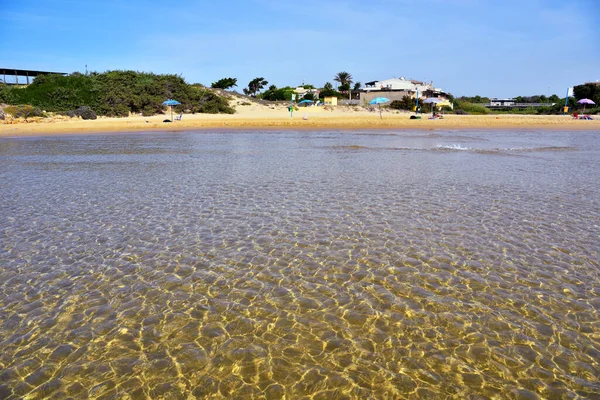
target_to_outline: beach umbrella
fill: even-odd
[[[434,105],[438,105],[437,104],[442,102],[442,100],[438,98],[428,98],[423,101],[424,104],[431,104],[432,115],[434,112]]]
[[[386,103],[390,101],[388,98],[382,97],[377,97],[375,98],[368,103],[372,105],[378,104],[379,105],[380,115],[380,119],[382,119],[382,115],[381,106],[382,103]]]
[[[437,102],[437,107],[441,107],[446,106],[450,107],[452,106],[450,102],[451,101],[445,100],[442,101],[438,103]],[[443,110],[442,113],[443,115]]]
[[[595,105],[595,102],[589,99],[585,98],[580,100],[576,103],[581,104],[585,105],[584,106],[583,112],[585,113],[585,108],[587,104]]]
[[[172,99],[168,99],[162,103],[163,105],[170,106],[171,110],[171,122],[173,119],[173,106],[176,105],[180,105],[181,103],[176,100]]]
[[[303,100],[297,103],[300,104],[306,104],[307,107],[309,105],[307,104],[314,103],[314,101],[312,100],[304,99],[306,100]]]

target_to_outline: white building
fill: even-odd
[[[302,100],[307,93],[312,93],[317,99],[320,91],[316,88],[312,89],[306,89],[300,86],[295,89],[294,88],[294,93],[298,94],[297,95],[297,100]]]
[[[417,91],[420,99],[424,99],[430,97],[435,97],[443,100],[447,100],[447,95],[442,89],[434,87],[433,82],[427,83],[415,80],[410,80],[403,77],[399,78],[395,78],[378,81],[373,81],[365,83],[364,88],[362,88],[361,97],[361,102],[368,102],[376,97],[382,96],[394,100],[400,100],[405,96],[416,97]]]
[[[402,77],[400,78],[395,78],[379,81],[374,81],[365,83],[364,91],[409,91],[416,92],[417,88],[421,93],[429,89],[433,89],[433,83],[428,84],[420,81],[404,79],[406,78]]]
[[[493,98],[491,99],[490,100],[490,106],[506,107],[509,106],[515,106],[516,102],[515,99],[503,99]]]

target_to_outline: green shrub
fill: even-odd
[[[127,117],[130,113],[140,113],[145,116],[155,115],[166,109],[162,104],[168,98],[176,99],[183,104],[173,109],[179,112],[187,108],[195,112],[222,113],[231,113],[235,112],[225,99],[198,84],[189,85],[178,75],[161,75],[132,71],[108,71],[103,73],[92,73],[88,75],[77,73],[66,76],[53,74],[37,76],[31,85],[23,88],[16,88],[0,85],[0,101],[9,104],[27,104],[54,112],[65,112],[65,110],[75,110],[85,105],[99,115]]]
[[[5,108],[5,112],[11,115],[15,118],[23,118],[25,119],[33,117],[47,117],[40,108],[29,105],[20,105],[18,106],[9,106]]]
[[[402,100],[395,100],[390,103],[390,108],[395,109],[402,110],[406,110],[413,111],[416,106],[416,99],[412,98],[408,96],[403,96]]]
[[[13,97],[12,90],[13,90],[11,87],[4,84],[0,84],[0,103],[12,104],[14,95]]]
[[[260,98],[264,100],[275,101],[281,101],[290,100],[294,92],[294,88],[289,87],[278,88],[274,85],[271,85],[265,92],[260,95]],[[307,100],[312,98],[306,98]]]
[[[458,102],[458,104],[457,109],[462,110],[470,114],[479,115],[483,115],[491,113],[489,109],[479,104],[477,104],[466,102]]]
[[[236,113],[234,109],[230,107],[226,99],[219,96],[210,90],[197,87],[193,87],[191,91],[189,104],[192,105],[188,108],[194,113],[209,113],[213,114],[222,113],[231,114]],[[183,106],[179,106],[175,108],[177,110]]]
[[[90,107],[86,106],[82,106],[75,110],[75,114],[80,117],[84,120],[93,120],[97,119],[97,115],[96,114]]]
[[[585,110],[585,114],[589,114],[593,115],[600,114],[600,107],[597,107],[593,108],[586,108]],[[582,109],[578,111],[581,113],[583,113],[583,109]]]
[[[68,76],[53,74],[49,74],[36,77],[32,84],[26,87],[12,89],[11,93],[12,97],[11,104],[29,104],[35,106],[40,107],[49,111],[57,111],[73,109],[83,105],[86,105],[94,107],[98,99],[98,94],[101,89],[96,80],[95,76],[87,76],[79,74]]]

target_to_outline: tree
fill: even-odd
[[[294,89],[290,87],[277,88],[275,85],[271,85],[268,89],[260,95],[261,99],[272,101],[277,101],[290,100]]]
[[[255,97],[257,93],[265,87],[268,83],[263,77],[259,77],[261,78],[256,78],[249,82],[248,87],[248,91],[247,93]]]
[[[271,85],[261,96],[261,98],[265,100],[274,101],[278,100],[277,97],[277,93],[278,89],[275,85]]]
[[[332,84],[330,82],[326,82],[323,88],[320,92],[319,94],[319,98],[321,98],[333,96],[339,97],[339,93],[334,89]]]
[[[587,83],[587,84],[575,86],[573,92],[574,96],[578,101],[585,98],[593,100],[596,104],[600,104],[600,84],[594,83]]]
[[[361,82],[356,82],[354,85],[354,86],[353,90],[356,91],[360,90],[361,86]]]
[[[213,88],[217,88],[221,89],[226,90],[234,86],[237,86],[237,78],[233,78],[229,77],[230,78],[223,78],[211,84],[212,89]]]
[[[350,73],[343,71],[341,72],[340,72],[334,77],[334,81],[340,83],[340,90],[345,91],[349,90],[350,86],[353,82],[353,79]]]

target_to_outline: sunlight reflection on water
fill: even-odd
[[[565,398],[600,396],[600,274],[599,135],[589,132],[270,132],[201,132],[0,139],[0,244],[0,398],[122,397],[215,398],[412,398],[468,397]]]

